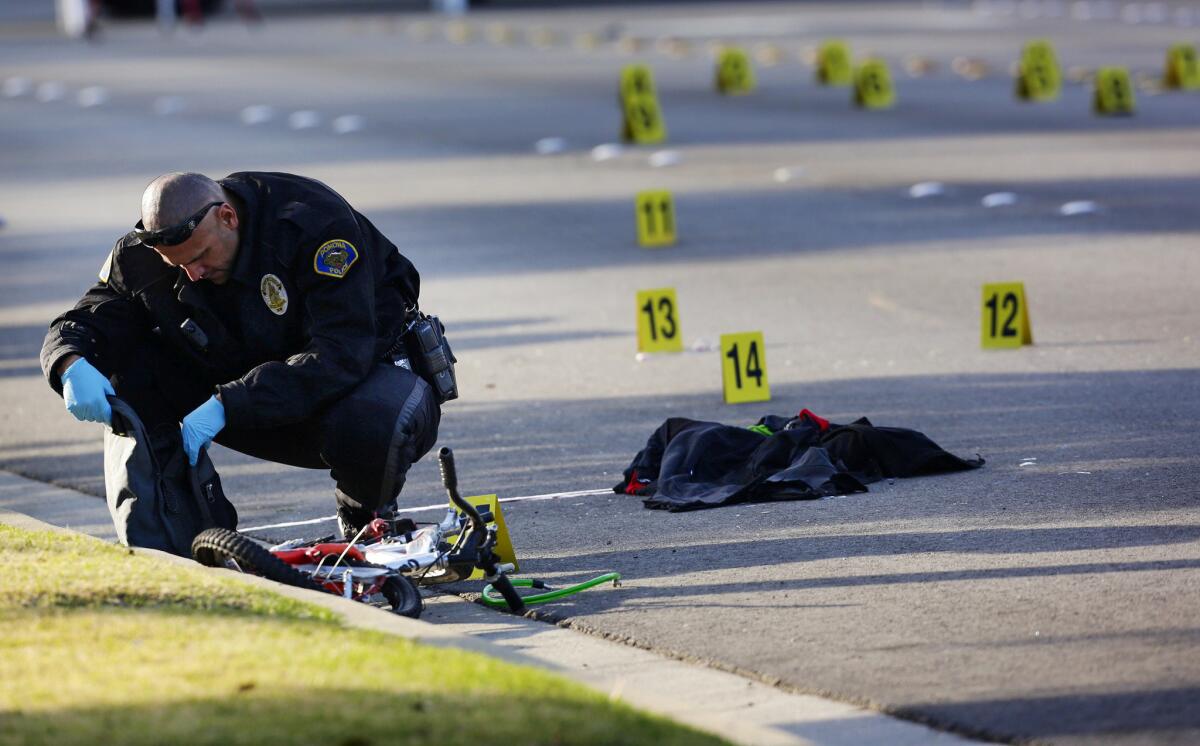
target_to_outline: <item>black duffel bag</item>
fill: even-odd
[[[196,467],[189,466],[183,447],[181,431],[178,423],[165,423],[148,432],[131,407],[121,399],[109,396],[113,412],[111,428],[106,429],[104,447],[107,504],[120,542],[125,545],[157,549],[190,558],[192,541],[203,529],[215,527],[236,529],[237,511],[223,493],[219,477],[206,451],[201,450]]]

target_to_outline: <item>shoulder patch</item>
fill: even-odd
[[[111,272],[115,250],[111,251],[99,270],[98,275],[99,281],[104,284],[108,284]]]
[[[355,247],[348,241],[341,239],[334,239],[325,242],[317,249],[314,258],[314,270],[318,274],[340,279],[346,274],[358,258],[358,253]]]

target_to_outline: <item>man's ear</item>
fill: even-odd
[[[230,230],[236,230],[239,224],[237,212],[227,201],[218,208],[218,216],[223,224]]]

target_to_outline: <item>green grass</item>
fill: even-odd
[[[0,744],[339,744],[361,746],[372,744],[716,744],[719,740],[637,711],[552,675],[464,652],[421,646],[393,636],[344,628],[333,612],[247,586],[215,574],[142,557],[93,539],[22,530],[0,525],[0,706]]]

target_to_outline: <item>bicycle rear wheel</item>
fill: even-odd
[[[233,560],[242,571],[256,574],[277,582],[296,587],[318,590],[325,590],[310,577],[275,556],[266,548],[238,532],[222,528],[211,528],[203,531],[194,538],[192,545],[192,556],[198,563],[211,567],[227,567],[226,560]]]
[[[380,590],[391,606],[393,613],[412,618],[419,618],[424,608],[422,598],[416,584],[408,577],[401,575],[387,578]]]

